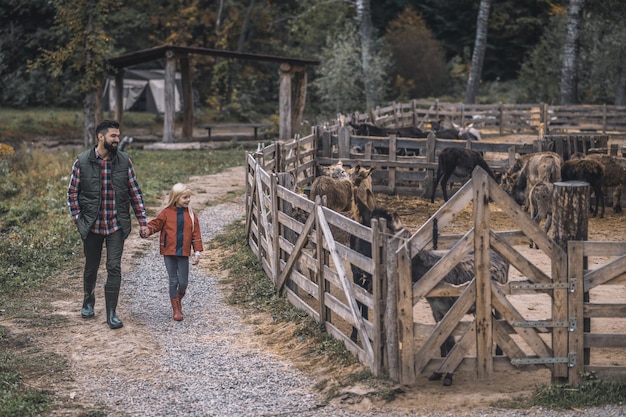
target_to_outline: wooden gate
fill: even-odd
[[[603,353],[602,349],[626,349],[626,299],[620,298],[593,300],[588,294],[603,285],[623,285],[626,280],[626,242],[569,241],[567,253],[546,235],[514,201],[481,169],[475,169],[472,178],[397,250],[398,276],[398,311],[399,381],[408,384],[414,383],[417,375],[425,371],[446,373],[461,369],[474,369],[480,379],[488,379],[494,370],[514,369],[520,366],[546,366],[551,369],[553,381],[567,381],[572,384],[579,382],[582,375],[592,372],[602,379],[623,379],[626,375],[623,353],[607,364],[610,353]],[[457,301],[440,322],[432,327],[418,323],[413,318],[414,306],[423,297],[445,297],[458,297]],[[515,296],[527,294],[542,296],[551,304],[551,316],[540,320],[527,317],[514,306]],[[434,245],[447,251],[441,260],[415,283],[411,279],[411,257],[422,250],[432,250]],[[490,280],[490,251],[495,251],[526,278],[502,285]],[[443,277],[473,250],[476,277],[460,287],[442,283]],[[448,235],[440,234],[453,217],[469,204],[473,204],[474,226],[463,235]],[[514,246],[534,241],[552,261],[549,275],[524,256]],[[521,229],[512,231],[494,231],[490,226],[489,215],[492,204],[512,219]],[[444,358],[440,357],[439,348],[450,335],[456,336],[456,347]],[[594,330],[593,320],[610,320],[616,330],[610,333]],[[418,347],[414,342],[416,332],[427,330],[428,338]],[[587,267],[588,257],[602,257],[605,261],[591,269]],[[472,305],[476,306],[474,319],[468,322],[462,320]],[[496,345],[503,349],[504,356],[494,355]],[[593,350],[599,351],[594,362]]]
[[[417,375],[429,369],[444,374],[460,368],[475,369],[479,378],[488,379],[495,368],[502,370],[521,365],[545,365],[551,367],[554,378],[567,378],[570,364],[568,353],[567,268],[565,253],[543,231],[482,169],[476,168],[471,179],[398,249],[399,323],[400,369],[399,376],[402,383],[413,384]],[[421,297],[437,297],[454,296],[459,298],[441,321],[434,326],[425,342],[420,346],[414,346],[415,332],[426,327],[414,322],[413,309]],[[537,321],[528,318],[511,303],[510,296],[523,293],[547,294],[552,307],[550,319]],[[433,250],[433,240],[447,252],[435,266],[414,284],[411,279],[411,257],[422,250]],[[500,285],[490,280],[490,250],[495,251],[528,279]],[[473,251],[476,278],[462,286],[452,286],[441,282],[445,275]],[[436,231],[444,229],[454,216],[472,202],[474,226],[463,235],[442,235]],[[525,257],[513,246],[529,242],[529,239],[536,242],[541,250],[552,259],[550,276],[535,266],[532,260]],[[495,231],[490,228],[490,209],[492,205],[506,214],[521,228],[517,231]],[[439,347],[451,335],[458,339],[454,349],[444,358],[440,357]],[[475,304],[475,315],[471,322],[462,322],[463,318]],[[494,356],[495,345],[502,348],[504,356]],[[494,311],[500,314],[500,319],[495,318]]]

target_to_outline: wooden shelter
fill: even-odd
[[[320,61],[260,54],[245,53],[197,47],[187,47],[167,45],[157,47],[133,52],[109,59],[109,64],[115,68],[116,86],[115,100],[116,104],[115,117],[118,122],[122,120],[123,85],[124,69],[131,66],[164,58],[165,64],[165,108],[163,138],[163,142],[173,142],[175,137],[174,133],[175,107],[175,76],[177,60],[179,65],[182,77],[183,93],[183,137],[192,137],[193,119],[193,111],[192,92],[189,61],[189,56],[195,54],[229,58],[253,60],[279,63],[280,88],[279,99],[279,139],[289,139],[301,122],[305,104],[307,79],[305,70],[307,65],[318,65]],[[295,76],[295,91],[292,95],[291,77]]]

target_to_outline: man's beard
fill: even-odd
[[[104,142],[104,146],[106,150],[108,150],[111,155],[115,155],[118,149],[119,148],[112,146],[114,145],[105,141]]]

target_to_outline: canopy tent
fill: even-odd
[[[124,72],[123,107],[124,111],[131,110],[164,114],[165,110],[165,85],[164,70],[154,69],[147,70],[143,69],[126,69]],[[106,80],[103,97],[103,109],[106,111],[115,111],[115,77],[110,77]],[[175,75],[175,111],[178,112],[182,111],[182,104],[180,92],[182,88],[181,74],[177,72]]]

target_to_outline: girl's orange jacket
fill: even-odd
[[[173,256],[177,255],[177,207],[171,206],[163,209],[156,218],[147,223],[151,234],[160,232],[160,254]],[[203,248],[198,216],[194,214],[194,226],[192,232],[192,221],[187,208],[185,207],[183,217],[184,221],[182,245],[182,252],[178,256],[190,256],[192,246],[194,251],[203,251]]]

